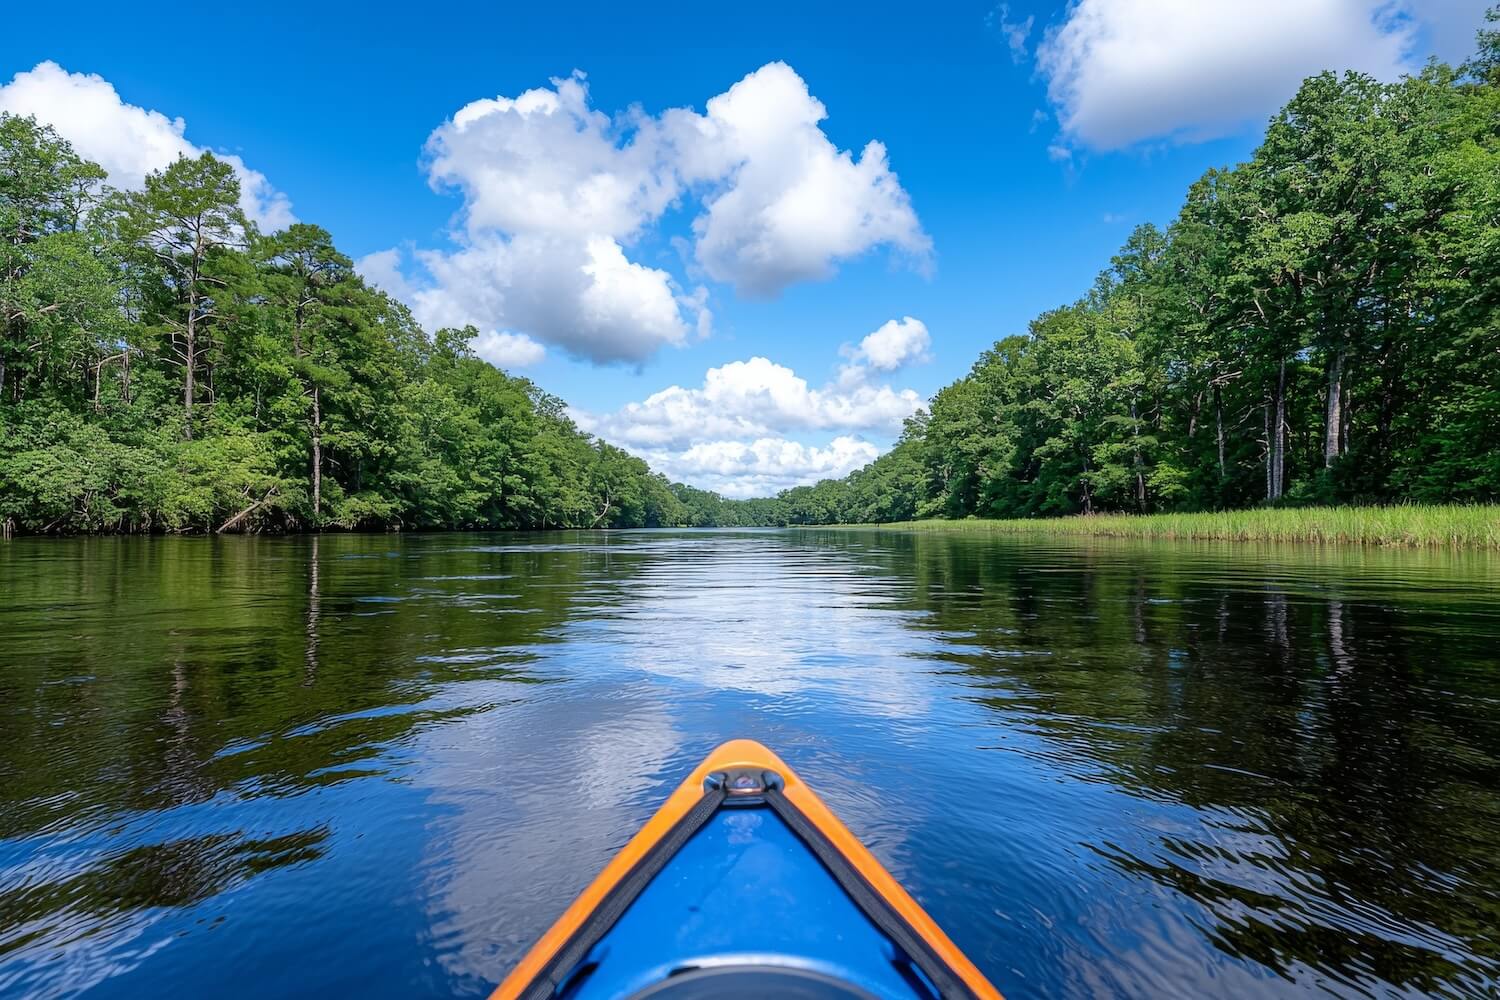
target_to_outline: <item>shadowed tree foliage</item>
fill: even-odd
[[[916,516],[1018,517],[1111,511],[1144,512],[1225,509],[1267,503],[1493,502],[1500,498],[1500,118],[1499,31],[1482,31],[1477,56],[1458,69],[1434,63],[1419,75],[1388,84],[1357,73],[1313,76],[1273,119],[1252,159],[1231,169],[1212,169],[1193,185],[1177,218],[1164,231],[1148,224],[1136,230],[1086,297],[1038,317],[1025,335],[1005,338],[980,357],[969,374],[936,394],[927,413],[909,423],[897,449],[849,477],[783,493],[786,518],[795,523],[876,521]],[[902,496],[871,503],[867,483],[899,484]]]
[[[423,332],[403,306],[365,284],[325,231],[306,224],[263,235],[241,214],[234,171],[210,154],[176,162],[131,194],[110,191],[103,171],[34,119],[0,115],[0,531],[297,530],[328,528],[514,528],[810,524],[948,517],[1211,510],[1269,504],[1497,501],[1500,488],[1500,31],[1486,29],[1470,62],[1387,83],[1357,73],[1312,76],[1272,121],[1249,162],[1204,174],[1168,227],[1140,226],[1083,298],[1040,315],[1023,335],[1004,337],[907,424],[896,448],[847,478],[790,489],[773,498],[740,502],[666,480],[637,458],[578,431],[560,400],[472,355],[473,329]]]
[[[10,531],[243,531],[336,528],[521,528],[667,526],[773,521],[774,500],[740,508],[712,494],[670,484],[639,459],[578,431],[561,401],[473,356],[473,328],[424,333],[403,306],[367,285],[321,227],[301,223],[264,235],[242,214],[234,170],[210,154],[178,160],[135,192],[112,192],[102,169],[79,158],[65,140],[33,119],[0,114],[0,529]]]

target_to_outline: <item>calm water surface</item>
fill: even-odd
[[[0,994],[7,996],[482,996],[710,747],[733,735],[762,739],[794,764],[1009,996],[1496,996],[1500,975],[1500,560],[1482,555],[1001,539],[890,533],[748,531],[252,539],[107,539],[0,543]]]

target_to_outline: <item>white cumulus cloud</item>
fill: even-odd
[[[366,255],[355,262],[356,270],[370,283],[397,298],[414,304],[419,321],[433,331],[445,326],[462,327],[470,323],[461,312],[453,310],[451,300],[424,301],[424,293],[412,287],[401,271],[402,252],[393,248]],[[478,356],[500,368],[518,368],[537,364],[546,356],[545,346],[525,334],[491,328],[481,330],[470,346]]]
[[[928,328],[921,320],[908,316],[900,320],[890,320],[861,340],[857,347],[846,349],[845,353],[855,362],[883,372],[892,372],[913,363],[923,362],[930,359],[929,350],[932,341]]]
[[[696,258],[710,276],[752,296],[773,296],[792,283],[829,278],[836,264],[878,246],[892,246],[923,264],[932,246],[895,174],[890,170],[884,145],[871,140],[858,155],[837,149],[819,127],[827,110],[809,91],[805,82],[785,62],[767,64],[707,103],[706,116],[682,110],[663,116],[675,162],[687,181],[713,185],[693,226]]]
[[[1471,38],[1488,0],[1156,0],[1075,0],[1062,23],[1048,31],[1037,53],[1037,64],[1067,144],[1112,151],[1146,140],[1200,141],[1221,136],[1265,117],[1291,97],[1304,77],[1325,70],[1358,70],[1389,80],[1420,65],[1422,41],[1447,47],[1466,21]]]
[[[673,481],[682,481],[735,498],[771,496],[785,489],[829,478],[840,478],[872,461],[880,454],[877,446],[854,436],[840,435],[821,447],[782,438],[762,438],[750,441],[722,440],[701,442],[681,452],[657,449],[640,450],[641,455]]]
[[[409,302],[414,296],[414,290],[407,281],[401,269],[402,252],[395,247],[366,255],[354,261],[356,271],[369,283],[381,289],[394,298]]]
[[[780,433],[811,431],[862,431],[888,435],[898,432],[903,420],[922,406],[922,398],[912,390],[862,382],[854,385],[831,384],[816,389],[791,369],[761,356],[708,369],[701,387],[689,388],[673,385],[605,416],[580,415],[583,426],[624,447],[687,449],[704,440],[725,439],[751,440]]]
[[[708,369],[698,387],[672,385],[608,414],[572,411],[581,428],[638,454],[671,478],[735,497],[766,496],[792,486],[845,475],[875,459],[881,449],[866,436],[890,440],[900,431],[903,421],[924,405],[917,392],[875,382],[876,369],[860,359],[841,367],[836,378],[817,388],[786,366],[759,355]],[[882,357],[911,357],[911,344],[919,340],[925,350],[926,328],[916,319],[897,321],[905,348]],[[920,338],[910,333],[920,327]]]
[[[381,255],[370,261],[383,272],[382,286],[408,300],[425,326],[472,323],[481,329],[518,331],[597,363],[641,363],[663,347],[710,335],[712,320],[707,287],[686,287],[665,269],[631,259],[640,240],[657,236],[669,209],[696,204],[687,254],[705,276],[753,296],[772,296],[793,282],[828,278],[840,262],[885,245],[925,268],[932,247],[879,142],[869,142],[858,155],[836,148],[819,127],[827,112],[791,67],[772,62],[706,103],[706,114],[680,107],[653,116],[635,108],[612,117],[592,108],[583,74],[553,80],[550,87],[470,102],[434,131],[426,146],[428,177],[435,188],[460,192],[464,203],[453,249],[417,251],[414,275]]]
[[[593,236],[628,237],[664,211],[680,191],[678,179],[668,167],[654,122],[630,112],[618,124],[589,105],[587,86],[580,73],[570,77],[552,80],[553,89],[530,89],[514,99],[502,97],[472,101],[432,133],[427,144],[429,180],[436,188],[457,188],[465,197],[465,222],[471,237],[493,232],[568,235],[585,240]]]
[[[0,85],[0,111],[34,118],[53,127],[84,158],[98,163],[108,172],[111,185],[123,189],[140,189],[147,174],[164,169],[181,156],[198,157],[205,149],[187,140],[185,121],[124,102],[111,83],[96,74],[70,73],[54,62],[44,61],[31,70],[17,73],[8,84]],[[232,166],[241,186],[241,206],[250,219],[266,230],[280,229],[296,221],[287,196],[274,188],[263,174],[246,166],[240,156],[214,151],[214,155]]]
[[[489,331],[481,334],[470,344],[477,356],[500,368],[516,368],[529,366],[540,362],[545,356],[545,347],[526,335],[507,332]]]
[[[667,272],[630,262],[617,242],[604,235],[580,241],[561,237],[529,234],[508,239],[490,236],[451,252],[421,250],[417,255],[431,281],[408,291],[408,299],[419,321],[428,329],[471,324],[483,330],[512,329],[562,347],[575,355],[599,361],[643,361],[664,344],[683,344],[690,329],[683,315],[682,300]]]

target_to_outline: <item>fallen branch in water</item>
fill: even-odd
[[[215,533],[223,533],[235,527],[252,514],[275,498],[280,493],[276,487],[272,487],[264,497],[239,512],[219,526]]]

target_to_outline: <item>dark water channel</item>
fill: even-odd
[[[1500,979],[1500,559],[1488,556],[1280,547],[1025,540],[887,532],[721,532],[298,538],[17,540],[0,546],[0,996],[482,996],[703,754],[728,736],[757,737],[788,758],[1009,996],[1496,996]]]

